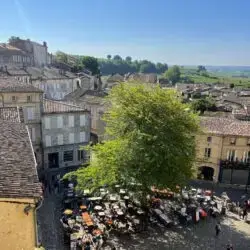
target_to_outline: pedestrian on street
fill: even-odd
[[[218,222],[215,227],[216,235],[216,237],[218,237],[221,231],[221,227],[220,222]]]
[[[244,208],[243,211],[243,220],[247,218],[247,208]]]
[[[226,249],[229,250],[233,250],[233,245],[232,244],[228,244]]]

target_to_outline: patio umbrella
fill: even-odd
[[[223,192],[221,196],[222,198],[226,200],[230,200],[230,199],[227,194],[226,192]]]
[[[64,212],[65,215],[70,215],[74,212],[72,210],[68,209],[67,208]]]

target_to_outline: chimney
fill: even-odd
[[[47,44],[44,40],[43,45],[45,47],[47,47]]]

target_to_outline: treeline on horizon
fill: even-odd
[[[97,58],[89,56],[69,55],[62,52],[56,52],[56,58],[58,61],[70,64],[73,67],[73,71],[78,71],[83,68],[87,68],[89,70],[94,74],[109,75],[117,73],[119,74],[134,73],[151,73],[162,74],[168,70],[168,65],[165,63],[154,63],[150,61],[146,60],[133,60],[132,57],[128,56],[124,58],[118,55],[110,56],[112,55],[107,55],[107,58]],[[74,58],[75,60],[71,60]]]

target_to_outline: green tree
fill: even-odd
[[[179,80],[180,82],[181,76],[180,68],[176,65],[172,67],[167,70],[164,75],[165,77],[166,78],[174,84],[178,82]]]
[[[199,112],[200,112],[201,115],[204,114],[205,111],[216,111],[216,107],[215,102],[212,98],[207,97],[207,98],[198,99],[194,101],[193,101],[191,105],[194,111]]]
[[[107,55],[107,59],[109,60],[113,57],[111,55]]]
[[[64,52],[58,51],[56,53],[56,60],[60,62],[67,63],[68,61],[67,53],[66,55]]]
[[[118,55],[115,55],[113,58],[114,61],[122,61],[122,57]]]
[[[91,71],[93,75],[101,74],[100,73],[99,66],[97,58],[89,56],[83,56],[81,57],[80,58],[80,64],[87,69]]]
[[[132,57],[128,56],[125,58],[125,61],[130,64],[132,61]]]
[[[206,72],[207,71],[205,67],[206,66],[199,65],[197,68],[197,72],[200,72],[198,73],[202,72]]]
[[[192,175],[192,169],[195,158],[195,135],[199,128],[197,116],[191,112],[185,112],[188,106],[182,103],[176,92],[172,90],[164,90],[157,86],[153,87],[148,85],[134,84],[120,84],[112,89],[107,101],[110,105],[109,111],[105,114],[106,128],[106,132],[112,139],[96,145],[91,148],[93,157],[89,167],[80,169],[66,176],[76,175],[80,189],[91,188],[96,188],[106,184],[112,185],[116,183],[121,183],[127,185],[132,182],[140,183],[142,190],[148,190],[151,186],[155,185],[160,188],[167,187],[174,188],[177,184],[182,186]]]

